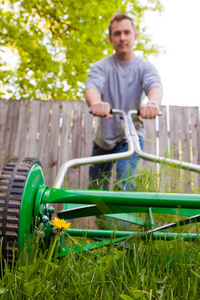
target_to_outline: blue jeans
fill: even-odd
[[[135,152],[132,157],[123,160],[115,161],[111,161],[103,163],[93,164],[95,165],[90,166],[89,173],[89,177],[90,181],[89,186],[90,189],[96,189],[109,190],[109,186],[112,169],[115,163],[116,162],[116,175],[115,188],[118,190],[131,191],[135,189],[134,176],[138,163],[140,159]],[[120,142],[111,150],[104,150],[94,143],[93,147],[92,156],[111,154],[124,152],[128,150],[128,145]],[[143,137],[139,136],[140,146],[143,152],[144,144]]]

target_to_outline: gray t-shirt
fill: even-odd
[[[122,61],[117,59],[115,55],[113,55],[102,59],[94,64],[91,69],[85,86],[85,90],[92,87],[96,88],[101,96],[102,100],[110,104],[111,108],[120,109],[126,112],[130,110],[139,110],[142,101],[152,87],[158,87],[162,88],[162,86],[159,75],[155,67],[149,62],[141,58],[139,58],[134,55],[132,59],[128,61]],[[100,147],[107,150],[111,150],[121,139],[124,134],[123,121],[121,120],[119,115],[113,115],[112,119],[107,120],[104,118],[97,118],[97,124],[94,138],[94,142]],[[144,136],[144,128],[143,123],[139,122],[137,116],[134,121],[134,124],[137,131],[138,135]]]

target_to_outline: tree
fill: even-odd
[[[116,12],[123,11],[129,14],[135,19],[140,37],[136,49],[142,51],[145,56],[159,53],[159,48],[151,43],[151,38],[146,29],[142,24],[145,12],[149,11],[162,11],[162,7],[159,0],[146,0],[141,1],[137,0],[130,1],[124,0],[93,0],[89,1],[84,0],[80,1],[70,0],[4,0],[0,6],[1,10],[0,17],[0,30],[1,34],[0,43],[0,51],[1,55],[0,66],[0,83],[1,85],[0,96],[4,98],[9,95],[9,98],[45,99],[74,100],[82,99],[84,83],[87,77],[87,71],[93,62],[107,55],[112,53],[112,47],[108,44],[107,29],[112,14]]]

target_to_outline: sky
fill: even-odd
[[[200,106],[200,97],[199,93],[200,83],[200,36],[199,32],[200,28],[200,0],[162,0],[164,7],[164,11],[160,14],[154,12],[152,13],[148,13],[145,18],[145,25],[149,26],[149,31],[152,36],[153,42],[164,47],[166,54],[161,54],[157,57],[148,58],[157,68],[161,77],[163,85],[164,95],[162,104],[165,105],[192,106]]]

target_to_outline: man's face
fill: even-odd
[[[138,36],[138,34],[134,32],[133,26],[130,20],[128,19],[124,19],[121,21],[114,21],[112,24],[111,36],[109,36],[109,40],[111,44],[112,43],[116,53],[115,54],[118,59],[123,60],[129,60],[132,58],[133,54],[133,47],[134,43]]]

